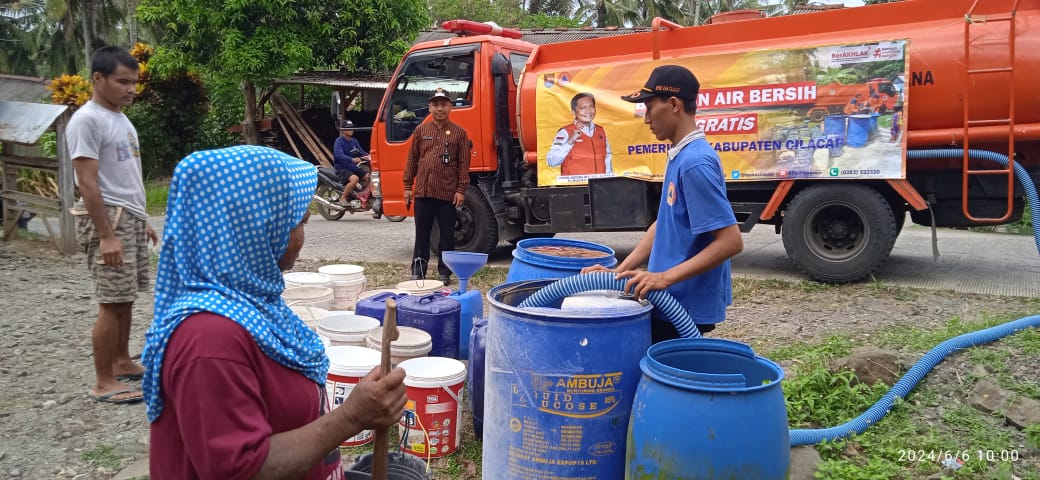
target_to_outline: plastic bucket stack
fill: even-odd
[[[368,334],[372,329],[379,326],[379,321],[370,317],[359,315],[334,315],[322,319],[317,322],[317,330],[318,334],[329,339],[332,346],[352,346],[365,347]]]
[[[560,278],[579,274],[582,268],[599,264],[611,268],[617,264],[614,251],[605,245],[577,240],[549,238],[532,238],[519,241],[512,254],[514,258],[507,275],[506,282],[513,282],[546,278]]]
[[[323,274],[312,272],[286,272],[283,276],[283,280],[286,288],[309,287],[317,287],[332,288],[332,279]]]
[[[417,328],[405,327],[398,327],[399,338],[391,343],[391,360],[393,364],[397,365],[406,360],[426,356],[432,348],[432,337],[426,332]],[[378,327],[371,330],[365,340],[367,347],[381,351],[383,327]]]
[[[365,290],[366,280],[364,273],[364,267],[348,264],[334,264],[319,267],[318,272],[331,278],[334,297],[333,307],[337,310],[353,310],[361,292]]]
[[[299,307],[315,307],[327,310],[331,308],[333,301],[333,292],[332,288],[322,287],[304,286],[306,287],[297,287],[287,288],[283,291],[282,296],[287,305]]]
[[[422,457],[436,458],[451,454],[457,450],[461,442],[462,402],[461,396],[466,376],[466,366],[461,362],[454,359],[439,357],[423,357],[403,361],[399,365],[406,373],[405,384],[407,388],[408,410],[399,425],[400,436],[404,439],[404,451]]]
[[[423,295],[438,292],[444,289],[444,283],[438,280],[424,279],[417,280],[409,280],[401,282],[396,285],[396,292],[411,295]]]
[[[330,312],[323,308],[307,306],[298,306],[289,307],[293,312],[303,320],[305,324],[313,330],[317,330],[317,325],[318,321],[331,315]]]
[[[785,403],[781,385],[783,370],[775,363],[758,356],[745,344],[721,339],[678,339],[661,342],[650,347],[640,364],[643,375],[635,394],[628,434],[626,478],[736,478],[754,480],[778,480],[787,478],[790,456],[789,434]]]
[[[325,349],[330,362],[326,385],[326,390],[331,408],[337,408],[346,400],[353,389],[372,369],[380,364],[381,358],[380,351],[364,347],[352,346],[332,346]],[[366,430],[344,441],[341,445],[347,447],[368,444],[373,438],[372,430]]]

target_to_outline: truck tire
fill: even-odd
[[[467,190],[464,203],[461,207],[457,208],[455,228],[455,250],[479,253],[493,253],[498,243],[498,227],[494,212],[481,190],[474,185],[470,185]],[[431,234],[431,250],[435,255],[439,250],[438,246],[440,231],[435,221]]]
[[[334,221],[338,220],[343,217],[346,212],[345,209],[334,210],[327,207],[320,203],[315,202],[320,215],[327,220]],[[326,185],[319,185],[316,192],[316,195],[330,202],[338,200],[339,196],[338,192],[335,191]]]
[[[786,252],[795,264],[813,280],[828,283],[845,283],[863,281],[876,271],[888,257],[894,245],[897,234],[896,220],[889,203],[879,192],[865,185],[820,185],[807,187],[795,196],[784,215],[782,238]]]

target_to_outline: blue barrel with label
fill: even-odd
[[[628,437],[626,478],[674,478],[695,479],[736,478],[744,480],[787,480],[790,461],[790,443],[785,402],[781,385],[783,370],[773,362],[758,356],[745,344],[723,339],[674,339],[653,345],[639,364],[643,373],[633,404]]]
[[[486,349],[484,422],[495,427],[483,431],[483,477],[495,479],[554,478],[559,479],[618,479],[624,476],[627,426],[635,390],[640,374],[638,362],[650,344],[650,306],[632,302],[631,308],[603,310],[559,310],[562,300],[551,308],[518,308],[521,302],[553,280],[543,279],[499,285],[488,292],[489,313]]]
[[[868,143],[871,127],[871,116],[867,114],[857,114],[848,117],[847,142],[848,146],[858,148],[863,147]]]
[[[598,264],[612,269],[617,263],[614,250],[604,245],[578,240],[555,238],[532,238],[519,241],[512,253],[514,258],[507,275],[507,282],[548,278],[560,278],[579,274],[582,268]]]
[[[439,293],[433,293],[421,296],[409,295],[400,297],[397,301],[397,322],[399,326],[418,328],[430,334],[432,338],[432,347],[429,353],[430,357],[445,357],[457,359],[459,354],[459,325],[461,309],[460,303],[456,300]]]
[[[829,155],[831,158],[841,156],[844,152],[843,148],[846,141],[846,123],[847,117],[844,115],[827,115],[824,120],[824,137],[829,145]]]

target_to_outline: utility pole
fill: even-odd
[[[700,0],[693,0],[694,6],[694,21],[693,23],[695,26],[700,24],[700,19],[699,15],[700,11]]]

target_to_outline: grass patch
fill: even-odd
[[[169,179],[163,179],[159,180],[150,180],[145,183],[146,205],[147,213],[152,216],[160,216],[165,215],[169,186]]]
[[[82,455],[83,460],[95,467],[102,467],[111,470],[118,470],[122,465],[123,457],[116,453],[114,446],[102,445],[84,452]]]

